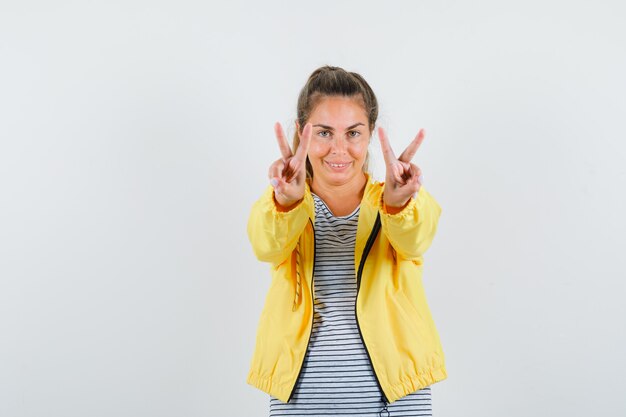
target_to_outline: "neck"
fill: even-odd
[[[334,215],[339,216],[347,215],[353,212],[360,203],[362,198],[367,179],[366,175],[363,172],[363,175],[358,176],[349,182],[337,185],[320,183],[314,177],[311,184],[311,191],[320,197],[327,205]]]

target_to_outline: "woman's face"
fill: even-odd
[[[312,166],[314,183],[325,186],[340,186],[355,181],[360,181],[363,177],[363,168],[366,158],[370,136],[368,119],[361,101],[354,98],[342,96],[328,96],[321,99],[311,114],[307,122],[312,124],[312,137],[308,152],[308,157]]]

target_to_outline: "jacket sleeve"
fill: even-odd
[[[401,212],[394,214],[386,213],[383,207],[382,193],[379,203],[379,210],[381,217],[381,223],[383,231],[398,255],[406,259],[414,260],[422,256],[430,246],[437,230],[438,220],[442,210],[434,198],[421,186],[416,197],[412,198],[408,205]]]
[[[249,218],[247,228],[248,236],[255,254],[260,261],[267,262],[277,265],[283,262],[295,248],[300,235],[304,229],[309,219],[307,207],[307,201],[312,198],[307,192],[303,201],[287,212],[278,211],[273,195],[273,188],[269,186],[259,200],[254,203]]]

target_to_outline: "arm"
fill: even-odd
[[[430,245],[435,235],[441,208],[435,200],[423,187],[421,169],[411,162],[414,155],[424,139],[424,129],[420,130],[415,138],[407,147],[398,158],[396,158],[384,130],[379,128],[379,137],[386,166],[386,179],[382,196],[378,203],[381,216],[381,225],[385,234],[398,255],[406,259],[415,260],[421,257]]]
[[[381,214],[381,224],[383,232],[389,240],[392,246],[399,256],[406,259],[414,260],[422,256],[430,246],[437,230],[438,220],[442,210],[434,198],[421,186],[415,198],[411,198],[406,206],[399,212],[392,214],[385,209],[382,196],[379,203],[379,210]]]
[[[310,193],[306,193],[303,199],[287,211],[283,211],[277,204],[274,198],[274,187],[268,187],[260,199],[255,202],[251,210],[247,227],[248,236],[256,256],[260,261],[267,262],[277,265],[286,260],[295,247],[299,238],[309,219],[310,209],[313,203]]]

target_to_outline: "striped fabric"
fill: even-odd
[[[270,395],[270,416],[334,416],[339,415],[362,416],[431,416],[431,387],[426,387],[384,407],[382,395],[358,330],[355,314],[356,286],[354,255],[359,208],[347,216],[334,216],[325,204],[317,195],[313,194],[316,212],[315,225],[315,240],[316,248],[314,278],[315,299],[314,304],[314,322],[310,341],[301,374],[290,402],[284,403]]]

